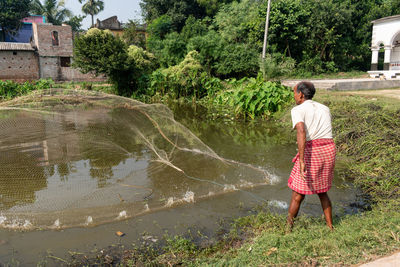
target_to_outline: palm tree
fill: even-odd
[[[69,9],[65,8],[65,1],[63,0],[58,1],[56,0],[45,0],[43,4],[42,4],[40,0],[33,0],[32,3],[31,12],[32,12],[38,15],[42,15],[46,17],[48,22],[53,24],[56,25],[61,25],[64,21],[65,23],[66,19],[72,17],[72,13]]]
[[[96,15],[103,10],[104,10],[104,1],[100,0],[87,0],[85,4],[82,7],[83,14],[84,13],[88,15],[89,14],[91,15],[92,23],[92,28],[94,25],[94,15]],[[79,0],[80,3],[84,2],[84,0]]]

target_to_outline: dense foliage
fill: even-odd
[[[162,95],[169,93],[173,98],[190,97],[200,98],[205,96],[211,88],[207,86],[210,78],[208,74],[204,70],[199,60],[199,54],[195,51],[191,51],[186,56],[184,60],[179,64],[165,69],[155,71],[152,75],[151,80],[151,88],[153,93],[158,93]]]
[[[186,0],[176,1],[144,0],[141,5],[146,19],[149,24],[149,38],[146,47],[159,58],[162,65],[168,67],[177,64],[190,50],[197,50],[200,54],[202,63],[207,71],[218,77],[235,77],[256,76],[263,41],[267,0],[216,1],[210,0]],[[284,62],[295,62],[295,68],[289,68],[291,73],[284,71],[283,75],[300,75],[353,70],[368,70],[370,62],[371,21],[383,17],[398,14],[400,10],[400,2],[396,0],[368,0],[364,1],[342,0],[272,0],[268,46],[268,51],[275,61],[280,61],[284,57],[290,58]]]
[[[31,11],[33,14],[42,15],[46,17],[46,21],[55,25],[60,25],[66,21],[67,19],[72,17],[72,12],[68,9],[65,7],[65,3],[64,1],[52,0],[44,0],[43,4],[40,0],[33,0],[32,2]]]
[[[51,88],[54,83],[52,80],[41,79],[41,80],[36,81],[32,82],[28,82],[22,83],[22,84],[11,81],[4,81],[0,80],[0,99],[3,100],[9,100],[16,97],[28,94],[30,92],[35,90],[39,90]]]
[[[253,119],[258,116],[263,116],[267,117],[281,110],[291,104],[292,104],[292,93],[290,88],[274,82],[265,82],[260,74],[257,78],[244,78],[238,81],[234,79],[228,82],[231,89],[222,92],[214,99],[220,104],[224,104],[233,107],[236,115],[240,115],[244,117],[249,117]]]
[[[11,0],[0,0],[0,41],[5,41],[6,32],[14,32],[19,29],[21,24],[20,20],[30,14],[29,12],[31,0],[21,0],[17,1]]]
[[[147,74],[157,67],[154,56],[150,53],[138,47],[126,45],[120,38],[116,37],[109,31],[104,31],[94,28],[85,34],[80,36],[75,39],[74,48],[74,61],[73,65],[78,68],[84,73],[92,72],[97,75],[106,75],[116,87],[118,94],[126,96],[131,96],[133,92],[138,90],[138,85],[142,76]]]

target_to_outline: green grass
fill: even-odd
[[[249,239],[239,248],[225,248],[210,253],[202,252],[196,260],[187,259],[184,265],[201,266],[211,265],[216,266],[254,266],[277,265],[314,264],[328,265],[337,264],[355,264],[362,263],[400,248],[400,216],[396,208],[383,208],[376,207],[372,211],[345,217],[335,220],[335,231],[331,232],[326,226],[322,219],[302,217],[297,221],[292,233],[285,234],[284,216],[273,215],[266,213],[262,213],[239,220],[242,229],[252,233],[254,237]]]

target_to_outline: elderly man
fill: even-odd
[[[297,106],[292,109],[291,113],[293,125],[297,132],[298,155],[293,159],[294,165],[287,185],[292,189],[292,196],[287,219],[287,223],[291,230],[293,224],[293,220],[297,216],[300,206],[306,195],[314,194],[318,194],[325,217],[326,223],[329,228],[333,230],[332,221],[332,209],[331,202],[328,196],[327,191],[331,188],[334,172],[336,149],[332,136],[331,115],[328,107],[312,100],[315,93],[315,88],[313,84],[309,82],[301,82],[294,87],[294,98]]]

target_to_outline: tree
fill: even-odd
[[[130,45],[134,45],[143,48],[145,48],[146,42],[146,38],[144,33],[138,32],[138,30],[140,30],[141,25],[137,22],[130,20],[124,25],[124,29],[122,37],[126,44]]]
[[[63,0],[58,1],[56,0],[45,0],[43,4],[42,4],[40,0],[33,0],[31,10],[32,13],[45,16],[48,22],[53,24],[56,25],[60,25],[65,22],[68,18],[72,17],[72,13],[69,9],[65,8],[65,1]]]
[[[87,33],[76,38],[74,44],[74,61],[73,66],[80,69],[84,73],[92,72],[97,75],[106,75],[115,86],[119,95],[127,96],[131,96],[133,92],[137,91],[138,79],[144,74],[150,72],[156,64],[154,56],[140,48],[131,46],[129,49],[122,39],[116,37],[108,30],[103,31],[92,27]]]
[[[79,16],[74,16],[72,17],[67,21],[65,23],[71,26],[73,32],[81,32],[82,30],[82,22],[85,17],[86,16],[77,15]]]
[[[90,14],[91,16],[92,24],[92,28],[94,25],[94,15],[96,15],[102,11],[104,10],[104,1],[100,0],[87,0],[85,4],[82,6],[82,10],[86,15]],[[83,0],[79,0],[80,3],[82,3],[85,1]]]
[[[142,10],[142,14],[145,19],[147,23],[149,23],[163,15],[167,15],[171,18],[173,26],[178,32],[181,30],[184,25],[187,18],[191,15],[197,18],[204,18],[206,15],[205,9],[198,4],[196,0],[142,0],[140,4]]]
[[[212,16],[213,17],[221,6],[224,4],[230,3],[234,1],[235,0],[196,0],[199,5],[205,9],[208,16]]]
[[[14,32],[18,30],[21,24],[21,19],[29,15],[29,11],[30,5],[31,0],[21,0],[17,1],[13,0],[0,0],[0,26],[1,34],[0,39],[5,40],[6,32]]]

